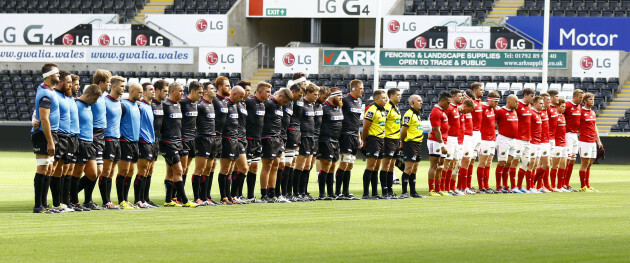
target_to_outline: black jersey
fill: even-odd
[[[262,138],[269,137],[275,137],[279,136],[282,130],[284,130],[282,123],[283,116],[284,114],[283,107],[275,101],[273,97],[268,100],[264,102],[265,110],[264,122],[261,135]]]
[[[221,135],[225,124],[228,112],[227,102],[224,98],[217,95],[214,99],[213,97],[212,103],[214,107],[215,117],[215,131],[217,135]]]
[[[194,139],[196,134],[195,129],[196,121],[198,113],[197,108],[197,102],[194,102],[188,98],[183,98],[180,103],[183,117],[182,118],[182,135],[183,139],[189,140]]]
[[[315,102],[313,105],[314,115],[315,113],[314,120],[314,136],[319,138],[321,126],[322,122],[323,108],[323,103]]]
[[[151,101],[151,105],[154,117],[153,125],[155,133],[156,139],[157,141],[161,136],[161,130],[163,119],[164,112],[163,109],[162,102],[158,102],[158,101],[154,99]]]
[[[362,127],[361,113],[363,112],[362,105],[362,98],[354,98],[350,93],[344,95],[342,99],[343,104],[342,109],[344,117],[342,129],[340,134],[347,135],[353,135],[357,136],[360,128]]]
[[[301,124],[300,126],[301,121],[302,113],[305,103],[302,98],[298,100],[293,103],[292,104],[292,113],[289,119],[289,121],[288,128],[293,129],[297,131],[300,131]]]
[[[215,115],[214,108],[211,102],[206,100],[202,98],[197,104],[197,108],[198,114],[196,121],[196,132],[197,136],[202,136],[215,135]]]
[[[314,129],[315,125],[314,118],[315,118],[314,103],[311,103],[304,99],[302,99],[302,104],[300,118],[300,129],[302,137],[314,137],[315,133]]]
[[[342,126],[345,121],[345,117],[342,111],[342,107],[336,107],[327,102],[322,105],[323,111],[321,127],[319,141],[321,142],[338,141],[342,128]]]
[[[238,120],[239,125],[238,130],[238,138],[245,138],[246,132],[246,125],[247,121],[248,113],[246,106],[244,102],[240,102],[235,106],[237,106],[238,114],[239,115]]]
[[[235,139],[238,138],[239,132],[239,113],[238,109],[237,104],[232,102],[229,98],[226,98],[228,112],[224,127],[223,128],[222,136]]]
[[[288,103],[282,107],[284,113],[283,114],[281,124],[282,129],[281,130],[281,137],[285,139],[287,138],[287,133],[292,115],[293,115],[293,103]]]
[[[182,113],[180,104],[169,99],[162,101],[164,115],[163,124],[161,128],[161,141],[180,141],[182,137],[181,135],[182,119]]]
[[[256,140],[260,140],[262,129],[264,124],[265,112],[265,104],[253,95],[245,101],[246,108],[248,113],[246,125],[246,137]]]

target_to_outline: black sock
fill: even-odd
[[[229,189],[230,193],[230,197],[234,197],[237,196],[238,189],[239,183],[239,178],[241,174],[241,173],[237,171],[233,171],[232,176],[232,182]]]
[[[289,186],[292,187],[292,191],[294,196],[301,194],[300,188],[301,190],[302,179],[301,179],[303,171],[301,170],[294,169],[293,172],[292,184]]]
[[[372,171],[371,179],[372,191],[372,195],[378,195],[378,171]]]
[[[124,200],[124,195],[123,197],[124,189],[125,177],[122,175],[117,175],[116,178],[116,183],[115,181],[117,193],[118,203],[122,203]]]
[[[268,188],[268,197],[271,198],[276,197],[276,188]]]
[[[233,178],[233,176],[231,175],[226,175],[225,186],[225,194],[229,201],[230,200],[232,199],[231,190],[231,186]]]
[[[108,202],[107,192],[108,178],[102,175],[99,178],[98,182],[98,186],[99,190],[103,203],[103,204],[107,204]]]
[[[237,193],[236,193],[238,197],[243,197],[243,189],[245,182],[246,178],[246,174],[240,173],[238,180],[238,184]]]
[[[87,186],[89,181],[90,181],[86,176],[82,176],[79,181],[78,188],[78,192],[80,192]]]
[[[341,190],[344,180],[345,171],[344,171],[341,169],[337,169],[336,173],[335,174],[335,193],[336,195],[340,195],[341,194]]]
[[[92,181],[88,179],[87,185],[85,187],[84,192],[84,196],[85,198],[84,203],[88,204],[88,203],[92,202],[92,194],[97,182],[97,180]]]
[[[80,179],[79,177],[71,177],[70,180],[70,196],[72,204],[77,204],[79,203],[78,194],[78,187]]]
[[[303,187],[301,190],[301,191],[303,195],[307,195],[308,193],[308,183],[310,175],[311,170],[304,170],[301,176],[301,179]]]
[[[387,180],[386,178],[387,184],[388,194],[393,195],[393,175],[394,175],[393,171],[389,171],[387,174]]]
[[[165,200],[166,203],[172,202],[172,197],[174,186],[174,185],[173,181],[169,180],[164,180],[165,188],[166,191]]]
[[[379,179],[381,186],[382,195],[385,196],[388,194],[387,183],[387,173],[389,172],[381,170],[379,174]]]
[[[135,179],[134,182],[134,203],[143,201],[142,196],[143,189],[142,188],[142,181],[143,179],[141,175],[137,174]]]
[[[182,181],[184,186],[185,186],[187,178],[187,174],[183,174],[182,177]]]
[[[261,197],[264,198],[269,196],[267,196],[268,194],[268,190],[266,189],[260,189]]]
[[[42,190],[41,202],[42,206],[46,206],[48,205],[47,200],[48,193],[49,191],[50,183],[52,176],[45,176],[44,178],[44,182]]]
[[[70,199],[70,194],[71,180],[71,176],[69,175],[65,175],[63,178],[63,182],[62,197],[62,202],[67,205],[69,205],[71,204]]]
[[[149,194],[151,184],[151,180],[152,176],[145,176],[147,177],[143,178],[144,188],[144,194],[143,196],[145,201],[150,201]]]
[[[369,194],[369,188],[371,179],[372,171],[366,169],[364,172],[363,179],[363,194],[364,196],[368,196]]]
[[[274,190],[275,188],[275,191],[274,196],[279,197],[281,194],[283,178],[284,178],[284,170],[280,169],[278,169],[277,172],[276,184]]]
[[[214,172],[211,172],[207,178],[207,187],[206,189],[207,197],[210,201],[211,199],[211,190],[213,182],[213,178]]]
[[[195,201],[201,199],[199,195],[200,189],[200,175],[195,175],[194,173],[191,179],[191,181],[193,194],[193,198]]]
[[[221,200],[226,197],[226,190],[225,188],[227,180],[227,175],[221,174],[221,172],[218,176],[218,183],[220,192]]]
[[[318,174],[319,195],[320,197],[324,197],[326,192],[325,192],[327,176],[325,175],[327,174],[320,170]]]
[[[128,195],[131,187],[132,181],[132,177],[125,177],[125,179],[123,187],[124,201],[127,201],[128,203]]]
[[[247,198],[249,199],[254,198],[254,194],[256,183],[256,174],[254,173],[248,172],[247,175],[246,180],[247,178]]]
[[[175,188],[177,188],[178,196],[178,197],[181,201],[181,202],[185,204],[186,203],[189,201],[187,197],[186,196],[184,186],[184,181],[174,182]]]
[[[53,207],[57,207],[60,206],[60,194],[61,190],[60,186],[61,178],[59,177],[51,177],[50,186],[50,190],[52,195]]]
[[[203,201],[207,201],[208,199],[207,188],[208,180],[208,176],[204,175],[201,175],[199,178],[199,187],[198,198],[202,200]]]
[[[148,199],[146,195],[145,197],[145,190],[147,179],[146,181],[147,177],[145,176],[143,176],[141,182],[141,187],[140,198],[142,202],[147,202]]]
[[[59,178],[59,193],[58,195],[59,201],[61,204],[65,204],[63,196],[63,191],[65,183],[65,175],[61,175]],[[53,201],[54,203],[54,200]]]
[[[405,194],[407,193],[407,186],[409,182],[409,175],[407,173],[403,173],[402,176],[402,193]]]
[[[346,171],[344,172],[343,185],[343,194],[347,196],[349,196],[349,185],[351,173],[351,171]]]
[[[45,178],[45,175],[43,174],[36,173],[34,179],[34,195],[35,203],[33,207],[38,208],[42,205],[41,201],[42,197],[41,198],[42,193],[42,189],[44,182]]]
[[[327,190],[328,196],[334,196],[335,194],[333,190],[334,184],[334,174],[332,173],[326,173],[326,178]]]
[[[293,172],[293,168],[289,167],[285,167],[284,171],[283,172],[282,187],[282,195],[286,197],[287,196],[290,194],[289,183],[290,179],[292,176]]]
[[[107,181],[106,188],[106,196],[108,204],[110,201],[111,203],[111,192],[113,184],[113,178],[106,178],[106,183]]]
[[[417,193],[416,190],[416,174],[413,174],[409,175],[409,182],[410,192],[413,194]]]

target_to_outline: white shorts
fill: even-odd
[[[446,145],[447,154],[446,157],[447,160],[452,160],[457,158],[458,154],[458,150],[459,146],[457,137],[449,136],[448,137]]]
[[[567,158],[567,151],[566,147],[554,146],[552,156],[554,158]]]
[[[597,156],[597,145],[595,142],[591,142],[593,143],[579,141],[579,147],[580,157],[583,158],[596,158]]]
[[[480,143],[480,150],[479,154],[482,155],[487,156],[491,156],[495,154],[496,146],[496,142],[494,141],[488,141],[482,140]]]
[[[464,136],[462,156],[464,158],[474,158],[475,154],[474,153],[475,150],[473,146],[474,146],[474,136],[470,136],[466,135]]]
[[[528,150],[528,151],[527,155],[523,155],[523,157],[527,157],[531,159],[535,159],[536,158],[541,157],[541,153],[542,145],[540,144],[531,144],[531,143],[527,146]]]
[[[446,154],[442,153],[441,148],[441,144],[435,141],[431,140],[427,140],[427,146],[429,153],[430,156],[444,158],[446,157]]]
[[[541,143],[541,153],[540,157],[549,157],[551,154],[551,147],[550,143]]]
[[[482,142],[481,136],[481,132],[479,131],[473,131],[472,142],[473,153],[473,157],[476,157],[477,155],[481,150],[481,140]]]
[[[515,138],[514,143],[514,147],[515,149],[514,154],[510,153],[510,156],[512,156],[516,158],[520,158],[522,156],[529,157],[530,152],[528,147],[530,143],[528,141],[516,140]]]
[[[457,154],[456,159],[461,161],[463,157],[464,153],[464,144],[458,144],[457,150]]]
[[[549,142],[551,149],[554,149],[555,145],[555,140],[550,140]]]
[[[515,145],[514,145],[516,141],[515,139],[506,137],[500,134],[499,134],[496,141],[497,157],[498,161],[507,161],[508,159],[508,155],[514,156],[516,150]]]
[[[578,140],[578,136],[577,133],[566,133],[566,142],[567,154],[571,157],[569,158],[574,158],[577,156],[579,148]]]

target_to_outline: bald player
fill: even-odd
[[[495,111],[496,124],[499,126],[498,131],[499,135],[497,137],[496,141],[498,164],[497,163],[496,173],[497,191],[504,193],[509,193],[508,174],[508,169],[514,169],[514,174],[516,168],[510,168],[510,165],[515,158],[517,149],[515,143],[518,131],[519,120],[515,110],[518,105],[518,97],[512,94],[507,97],[507,101],[505,106]]]
[[[235,86],[231,91],[229,97],[226,97],[228,112],[222,134],[222,154],[220,160],[220,171],[218,181],[221,194],[221,203],[225,205],[233,204],[230,189],[230,180],[228,177],[232,172],[234,170],[236,161],[239,157],[239,148],[240,144],[238,141],[239,116],[237,104],[243,100],[245,95],[245,90],[239,86]]]
[[[138,104],[142,94],[142,86],[138,83],[132,83],[129,87],[129,95],[128,99],[121,101],[121,108],[122,110],[120,126],[121,136],[120,135],[121,158],[118,164],[118,173],[125,176],[123,188],[123,200],[120,206],[126,209],[129,207],[148,208],[140,198],[141,184],[134,188],[134,204],[129,203],[128,199],[128,195],[139,154],[138,142],[140,135],[140,111]],[[135,183],[140,184],[141,179],[137,175]]]
[[[430,115],[430,121],[432,129],[429,135],[427,145],[429,152],[430,167],[428,171],[429,196],[442,196],[441,192],[441,177],[444,166],[444,160],[447,155],[446,143],[448,139],[449,126],[448,119],[446,112],[452,100],[452,96],[451,93],[445,91],[440,94],[438,103],[433,108]]]

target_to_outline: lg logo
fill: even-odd
[[[388,30],[392,33],[397,33],[400,29],[400,24],[397,20],[393,20],[388,23]]]
[[[208,24],[206,20],[204,19],[198,19],[196,23],[196,28],[199,32],[203,32],[208,28]]]
[[[210,21],[210,23],[204,19],[198,19],[195,24],[197,31],[202,32],[206,31],[207,29],[214,30],[221,30],[224,28],[223,23],[223,21]]]
[[[136,37],[135,42],[137,46],[144,46],[148,43],[148,39],[146,35],[142,34],[141,34]]]
[[[593,64],[593,59],[589,56],[585,56],[580,59],[580,65],[584,70],[588,70],[592,68],[594,63]]]
[[[292,66],[295,62],[295,57],[292,53],[288,53],[284,55],[282,61],[285,66]]]
[[[458,49],[462,49],[466,48],[467,44],[467,40],[466,39],[462,37],[458,37],[457,39],[456,37],[454,44],[455,42],[455,47]]]
[[[218,56],[215,52],[211,52],[207,54],[206,58],[206,62],[210,65],[215,65],[218,61],[219,60]]]
[[[62,39],[63,44],[66,45],[72,45],[74,42],[74,36],[70,34],[65,34]]]
[[[110,44],[110,39],[108,35],[104,34],[99,37],[99,44],[102,46],[106,46]]]
[[[501,50],[506,49],[507,49],[508,45],[508,40],[504,37],[500,37],[496,39],[495,44],[496,48]]]
[[[426,48],[426,47],[428,43],[426,38],[422,36],[420,36],[415,39],[414,44],[416,48]]]

